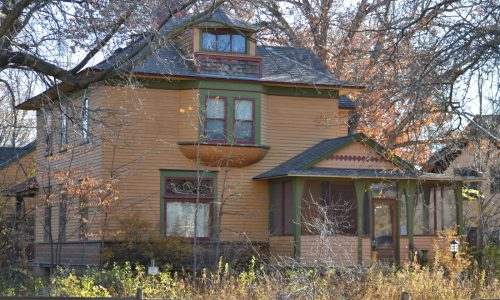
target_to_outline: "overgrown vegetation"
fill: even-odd
[[[259,263],[253,258],[245,271],[236,271],[229,264],[222,261],[212,270],[204,269],[193,278],[191,274],[180,272],[174,272],[167,266],[156,276],[148,275],[146,269],[141,266],[134,267],[129,263],[103,268],[89,268],[82,270],[58,269],[50,279],[50,289],[45,289],[40,279],[32,278],[29,287],[12,287],[3,290],[3,295],[12,295],[44,293],[54,296],[80,296],[85,297],[134,296],[138,287],[143,289],[144,297],[178,299],[275,299],[279,297],[283,299],[397,299],[403,291],[407,292],[415,299],[453,299],[496,298],[500,297],[500,283],[498,277],[480,270],[464,256],[456,260],[452,260],[446,251],[437,255],[434,263],[430,266],[407,265],[400,268],[383,264],[377,264],[369,268],[300,268],[295,266],[281,267]]]

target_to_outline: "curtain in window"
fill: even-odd
[[[166,220],[167,226],[166,231],[168,236],[187,237],[195,237],[195,213],[197,204],[189,202],[167,202],[167,209]],[[210,203],[198,203],[198,211],[196,215],[196,233],[197,237],[209,237],[210,211]]]

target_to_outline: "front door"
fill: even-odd
[[[374,199],[373,202],[372,218],[373,222],[373,233],[372,239],[376,240],[376,248],[378,252],[379,261],[390,262],[395,262],[396,240],[396,200],[378,199]]]

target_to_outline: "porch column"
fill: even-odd
[[[300,178],[293,178],[292,182],[293,204],[293,211],[294,233],[294,257],[297,262],[300,263],[301,253],[300,246],[301,248],[301,204],[304,187],[304,179]]]
[[[358,243],[358,247],[357,256],[358,264],[362,264],[362,249],[363,227],[363,217],[364,197],[367,185],[367,182],[363,180],[354,180],[356,194],[357,204],[357,227]]]
[[[463,184],[462,182],[458,182],[455,187],[456,203],[457,212],[457,216],[458,234],[462,236],[465,234],[464,220],[463,209],[463,198],[462,194],[463,190]]]

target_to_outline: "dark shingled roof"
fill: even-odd
[[[121,70],[136,73],[169,76],[182,76],[198,78],[230,79],[247,80],[262,82],[268,82],[296,84],[330,86],[335,87],[362,88],[361,85],[333,78],[312,51],[306,48],[275,46],[256,46],[256,55],[262,57],[262,76],[252,75],[236,75],[216,73],[199,73],[195,71],[190,58],[183,57],[182,52],[171,42],[157,50],[154,55],[149,55],[141,61],[137,59],[149,51],[148,46],[138,54],[132,64]],[[213,15],[207,17],[207,21],[200,24],[218,24],[226,22],[229,26],[244,27],[251,27],[248,23],[239,21],[218,9]],[[132,52],[136,43],[117,52],[113,56],[91,68],[97,70],[120,65],[120,60]],[[173,18],[160,29],[160,34],[166,34],[189,20],[189,17]],[[211,22],[209,18],[214,18],[215,23]]]
[[[481,116],[475,116],[472,122],[468,124],[463,133],[461,138],[453,142],[453,144],[447,145],[437,151],[428,159],[426,168],[429,172],[436,173],[443,173],[462,152],[469,144],[472,141],[476,139],[489,139],[500,149],[500,143],[485,133],[482,129],[489,131],[490,133],[497,134],[500,132],[500,115],[483,115]],[[479,125],[482,128],[478,128]]]
[[[34,195],[38,189],[38,184],[35,177],[31,177],[26,180],[8,189],[4,190],[0,193],[2,196],[6,196],[8,197],[20,195],[21,196],[27,196]]]
[[[218,8],[206,17],[207,21],[202,22],[196,25],[199,26],[203,26],[212,27],[225,26],[253,31],[257,31],[258,27],[249,23],[233,17],[226,13],[223,9]]]
[[[23,147],[0,147],[0,169],[5,167],[11,163],[20,159],[35,149],[36,145],[36,141],[34,141],[30,143]]]
[[[262,174],[256,176],[252,179],[267,179],[277,177],[282,177],[290,175],[328,175],[329,171],[333,177],[333,173],[340,174],[343,172],[348,176],[352,176],[357,170],[349,170],[351,173],[341,169],[311,168],[314,163],[341,148],[355,141],[363,143],[378,153],[386,151],[386,149],[362,133],[355,134],[333,139],[328,139],[324,140],[274,168]],[[396,156],[392,156],[395,158],[391,161],[397,165],[403,170],[413,173],[415,170],[413,166],[409,163]],[[398,172],[394,172],[394,174],[400,174],[396,177],[401,177],[402,173]]]

